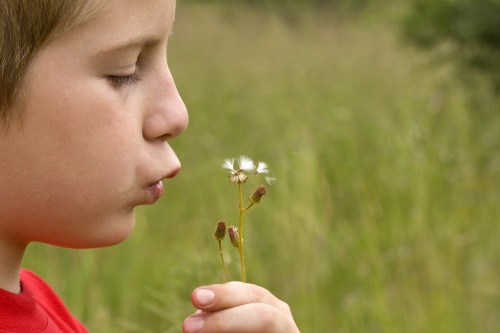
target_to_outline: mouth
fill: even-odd
[[[148,199],[148,203],[155,203],[163,194],[163,184],[161,180],[157,182],[150,185],[146,188],[146,191]]]
[[[146,187],[145,191],[147,195],[148,203],[152,204],[156,202],[163,194],[164,191],[163,184],[162,180],[168,178],[172,178],[176,176],[180,170],[180,167],[175,169],[169,173],[153,183],[152,183]]]

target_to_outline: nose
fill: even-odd
[[[178,91],[168,66],[165,64],[163,69],[157,73],[147,86],[148,92],[145,94],[147,99],[145,103],[148,107],[147,113],[144,121],[143,132],[144,139],[151,140],[158,139],[165,141],[179,135],[187,128],[188,122],[188,113],[185,105]]]

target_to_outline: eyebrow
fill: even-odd
[[[162,42],[162,38],[152,37],[148,37],[141,36],[134,38],[121,42],[112,45],[104,48],[94,53],[87,58],[93,58],[112,53],[124,51],[131,49],[138,48],[142,48],[158,44]],[[171,32],[169,38],[172,34]]]

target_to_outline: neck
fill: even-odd
[[[26,249],[26,245],[12,244],[0,238],[0,288],[13,293],[20,293],[20,273],[21,265],[24,253]]]

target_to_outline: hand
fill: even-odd
[[[230,283],[212,285],[198,288],[194,290],[191,296],[193,305],[198,309],[196,313],[186,318],[183,324],[183,333],[257,333],[261,332],[270,333],[300,333],[293,319],[289,306],[277,298],[264,288],[250,284],[238,282],[228,282]]]

